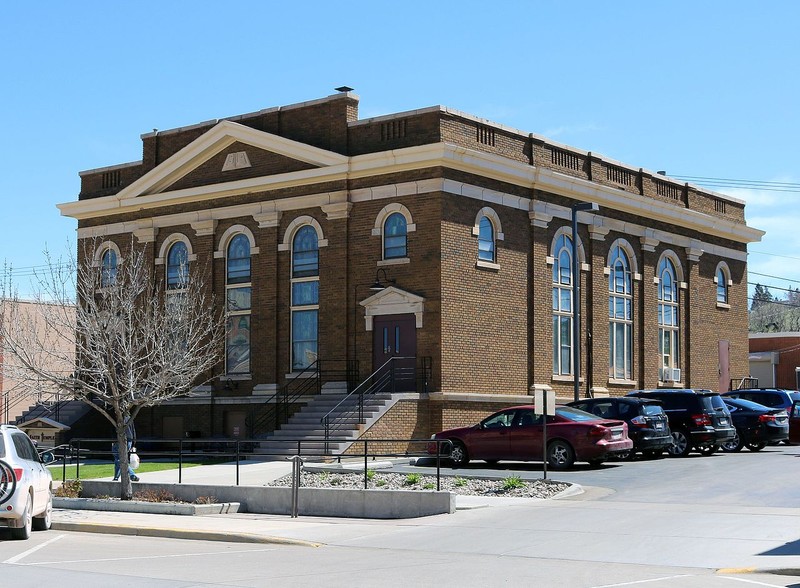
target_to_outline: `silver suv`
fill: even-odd
[[[32,530],[47,530],[51,527],[52,497],[52,476],[45,464],[53,461],[53,453],[46,452],[40,457],[34,444],[25,432],[12,425],[0,425],[0,525],[4,524],[11,529],[13,539],[28,539]]]

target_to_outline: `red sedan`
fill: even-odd
[[[448,430],[435,434],[431,438],[451,440],[452,444],[449,456],[454,465],[464,465],[472,459],[485,461],[492,464],[500,460],[523,461],[542,461],[543,416],[535,414],[532,404],[508,408],[493,414],[474,426]],[[633,446],[632,440],[628,438],[627,425],[624,421],[603,419],[596,416],[568,406],[556,406],[556,415],[547,417],[547,461],[550,468],[565,469],[571,467],[575,461],[586,461],[593,465],[598,465],[615,454],[629,451]],[[429,452],[436,454],[435,444],[430,445]]]

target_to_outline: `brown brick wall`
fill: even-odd
[[[526,212],[493,205],[500,219],[505,239],[496,241],[497,270],[477,267],[478,239],[472,232],[477,214],[486,203],[445,194],[443,198],[441,248],[442,270],[442,347],[448,352],[442,359],[442,375],[446,391],[478,392],[492,394],[527,393],[528,321],[528,282],[529,220]]]

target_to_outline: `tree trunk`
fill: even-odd
[[[129,460],[125,425],[117,423],[117,440],[118,454],[120,466],[120,500],[131,500],[133,495],[132,488],[132,482],[128,473]]]

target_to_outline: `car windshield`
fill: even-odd
[[[579,422],[596,420],[600,417],[572,407],[562,406],[556,407],[556,415],[570,421]]]
[[[644,404],[642,407],[643,413],[648,416],[655,416],[664,414],[662,406],[657,404]]]
[[[800,392],[789,392],[789,395],[793,402],[796,401],[800,401]]]
[[[743,399],[728,399],[726,402],[736,407],[751,410],[763,411],[764,410],[770,410],[769,408],[755,402]]]
[[[708,410],[728,410],[724,402],[721,397],[717,394],[709,394],[711,395],[703,396],[702,399],[703,407]]]

